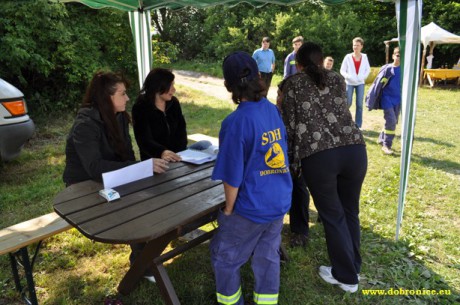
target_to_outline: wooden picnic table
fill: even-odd
[[[221,181],[212,181],[210,177],[214,166],[213,162],[200,165],[187,164],[181,162],[171,164],[169,170],[165,174],[160,174],[115,188],[121,194],[121,199],[109,203],[97,193],[103,188],[102,184],[94,181],[85,181],[68,187],[57,195],[54,200],[54,211],[91,240],[107,243],[118,244],[146,243],[145,247],[122,279],[118,287],[118,291],[123,294],[128,294],[134,289],[148,267],[152,268],[158,286],[166,304],[178,305],[180,303],[164,266],[164,262],[211,238],[214,230],[178,246],[167,253],[163,253],[168,244],[173,240],[203,225],[215,220],[219,210],[225,203],[224,190]]]

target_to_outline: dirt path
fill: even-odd
[[[179,70],[174,70],[175,78],[175,82],[180,85],[186,86],[196,90],[202,91],[206,94],[215,97],[219,99],[231,101],[231,96],[224,86],[224,80],[221,78],[214,77],[201,73],[189,71]],[[269,91],[268,99],[273,102],[276,100],[276,92],[277,90],[275,86],[272,86]]]
[[[224,80],[221,78],[213,77],[202,73],[180,70],[174,70],[175,77],[175,81],[177,84],[192,88],[192,89],[201,91],[206,94],[222,100],[226,100],[232,103],[231,96],[224,86]],[[383,123],[381,111],[373,111],[373,114],[370,114],[366,107],[363,111],[363,124],[362,128],[365,130],[379,130]],[[268,99],[274,103],[276,100],[277,90],[276,86],[271,85],[268,95]],[[351,111],[353,118],[355,113],[354,106],[352,106]],[[378,112],[381,113],[377,116],[374,114]]]

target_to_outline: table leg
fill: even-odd
[[[433,87],[434,85],[434,83],[431,78],[429,74],[427,76],[428,82],[429,80],[430,87]]]
[[[137,285],[144,273],[147,268],[152,267],[154,258],[160,256],[161,254],[172,239],[176,236],[175,232],[172,232],[154,240],[149,241],[133,263],[128,271],[123,278],[118,287],[118,291],[122,294],[126,295],[130,293]],[[161,282],[161,277],[157,279],[157,274],[154,274],[158,283],[159,279]]]
[[[153,265],[152,269],[159,288],[162,295],[163,299],[167,305],[181,305],[179,300],[172,284],[165,268],[162,263],[158,263]]]

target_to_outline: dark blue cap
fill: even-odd
[[[246,82],[254,79],[259,76],[259,72],[258,67],[256,62],[247,52],[238,51],[229,55],[224,59],[223,66],[223,72],[224,78],[228,87],[234,87],[235,85],[242,84]]]

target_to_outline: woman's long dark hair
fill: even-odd
[[[129,156],[127,148],[122,132],[122,127],[118,124],[111,96],[115,94],[118,84],[124,84],[127,88],[128,84],[122,75],[111,72],[96,72],[87,88],[82,104],[82,108],[94,108],[98,110],[107,132],[109,142],[120,159],[124,161],[128,160]],[[130,123],[130,118],[128,113],[125,110],[122,114]]]
[[[301,66],[303,72],[310,76],[315,83],[317,87],[321,90],[325,88],[326,84],[326,75],[327,71],[323,68],[323,55],[322,50],[320,46],[314,43],[310,42],[305,42],[299,49],[296,54],[296,60],[297,64]]]
[[[227,90],[232,93],[232,99],[235,104],[238,104],[244,99],[248,101],[257,101],[261,100],[265,95],[266,97],[267,91],[266,86],[264,82],[259,76],[249,81],[241,82],[231,87],[226,86]]]
[[[175,76],[170,70],[162,68],[155,68],[150,71],[145,80],[143,86],[137,99],[136,98],[136,103],[153,102],[155,101],[155,94],[162,94],[168,92],[174,80]]]

